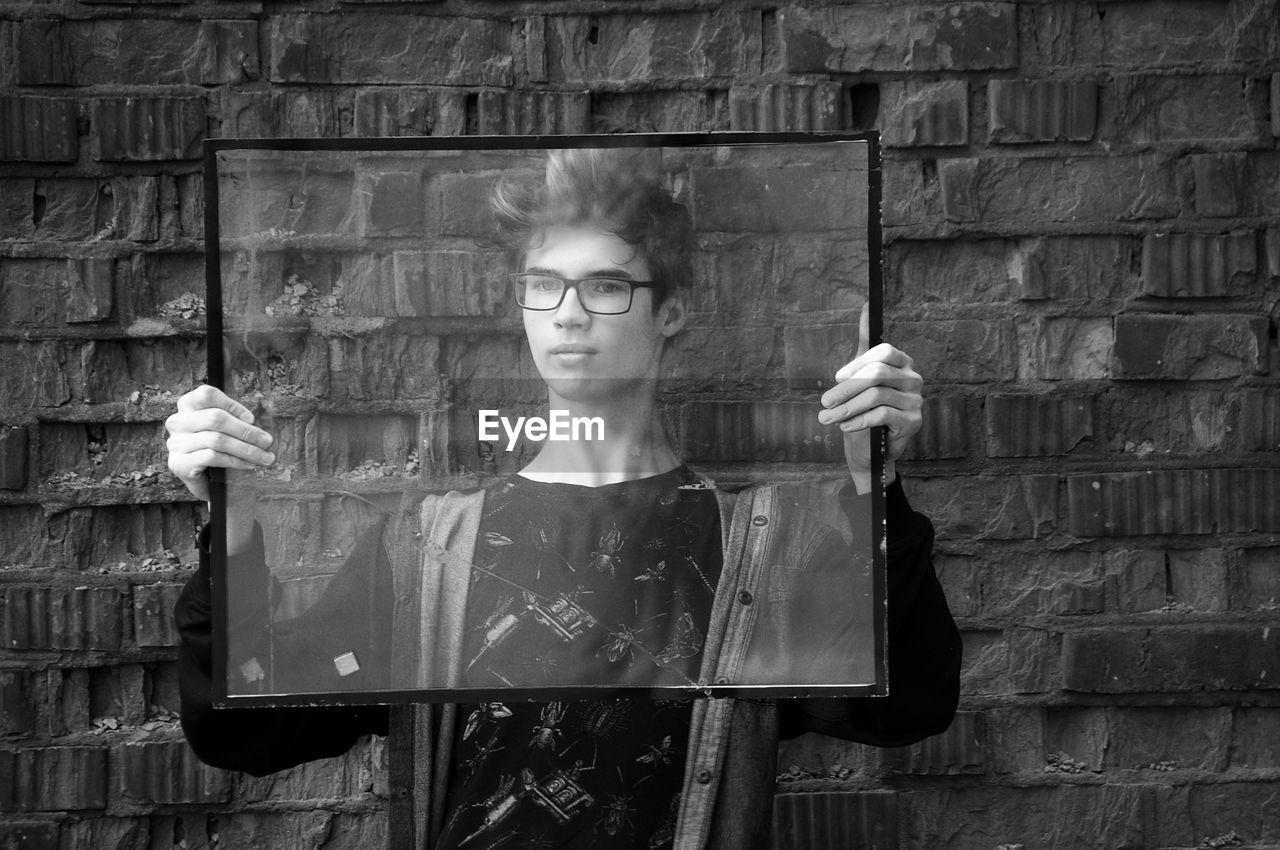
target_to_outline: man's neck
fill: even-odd
[[[591,433],[592,439],[546,440],[539,453],[519,474],[524,477],[543,482],[599,486],[650,477],[667,472],[679,466],[682,462],[668,442],[653,394],[642,392],[594,403],[566,400],[549,391],[549,410],[565,411],[570,420],[599,420],[603,425],[599,440],[585,427],[579,434]]]

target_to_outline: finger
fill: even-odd
[[[234,417],[229,411],[215,406],[172,414],[166,422],[166,427],[170,434],[210,432],[224,434],[265,449],[270,447],[274,440],[273,436],[268,432]]]
[[[919,395],[923,388],[923,378],[913,370],[898,368],[876,363],[866,366],[854,377],[845,380],[824,392],[820,399],[824,408],[830,409],[849,400],[874,387],[881,386]]]
[[[836,380],[844,380],[856,374],[859,370],[872,363],[880,362],[900,368],[914,368],[914,360],[904,352],[887,343],[880,343],[872,349],[865,351],[853,360],[847,363],[838,370],[835,376]]]
[[[181,433],[172,435],[166,443],[171,459],[211,451],[218,455],[237,459],[246,463],[262,466],[267,466],[275,462],[276,455],[257,446],[224,433],[213,431],[201,431],[193,433]]]
[[[207,385],[202,385],[184,395],[177,401],[177,407],[180,412],[188,412],[208,408],[215,408],[226,410],[230,415],[243,422],[252,423],[255,418],[251,411],[241,403],[229,397],[220,389]]]
[[[824,424],[835,424],[844,422],[879,407],[887,407],[910,413],[921,410],[923,398],[913,393],[906,393],[888,387],[876,386],[863,391],[853,398],[832,408],[821,411],[817,419]]]
[[[904,442],[920,430],[922,423],[922,414],[917,411],[907,411],[885,406],[879,406],[840,423],[840,429],[848,433],[860,431],[879,426],[888,427],[891,437]]]

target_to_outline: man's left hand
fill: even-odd
[[[885,466],[886,480],[892,480],[895,474],[895,462],[903,453],[908,442],[922,426],[923,379],[914,369],[913,358],[886,342],[869,349],[869,306],[864,304],[860,319],[857,357],[838,370],[835,376],[838,383],[821,396],[823,409],[818,415],[819,422],[828,425],[838,425],[843,432],[846,461],[859,493],[871,492],[871,427],[884,425],[888,430],[888,449]]]

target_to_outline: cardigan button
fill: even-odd
[[[730,684],[730,679],[726,676],[717,676],[713,683],[716,685],[726,685]]]
[[[712,775],[711,771],[705,768],[698,771],[695,776],[696,781],[701,784],[707,784],[711,781]]]
[[[743,605],[750,605],[753,601],[753,595],[748,591],[744,590],[739,592],[737,599]]]
[[[763,515],[757,515],[752,519],[752,524],[758,527],[766,525],[768,522],[768,518]]]

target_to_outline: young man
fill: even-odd
[[[513,284],[532,358],[546,384],[549,409],[604,421],[604,440],[547,442],[527,467],[484,492],[428,498],[358,548],[314,611],[276,629],[276,683],[370,690],[412,686],[689,685],[699,682],[819,681],[848,646],[848,613],[824,598],[851,563],[839,537],[788,511],[779,490],[761,487],[733,497],[708,487],[680,462],[661,426],[655,397],[664,348],[685,324],[691,248],[688,215],[653,176],[624,154],[574,150],[551,154],[543,181],[501,188],[493,200],[502,230],[520,262]],[[562,700],[543,703],[490,702],[441,708],[422,735],[435,759],[419,789],[428,812],[425,840],[430,847],[750,847],[767,845],[778,739],[811,730],[884,746],[900,746],[946,729],[958,695],[959,640],[931,566],[932,528],[910,509],[896,480],[888,493],[890,697],[881,699]],[[362,734],[387,734],[386,708],[211,710],[207,557],[176,611],[182,636],[183,725],[192,746],[209,763],[260,774],[343,752]],[[840,498],[852,516],[870,491],[869,427],[885,424],[891,433],[888,469],[919,426],[922,382],[909,357],[887,344],[866,351],[865,313],[860,350],[822,399],[819,421],[844,431],[852,481]],[[248,410],[219,391],[204,386],[184,396],[168,422],[170,467],[199,498],[208,498],[206,468],[252,469],[272,462],[269,435],[253,426]],[[228,549],[249,562],[262,562],[260,530],[230,519]],[[816,656],[826,667],[805,673]]]

